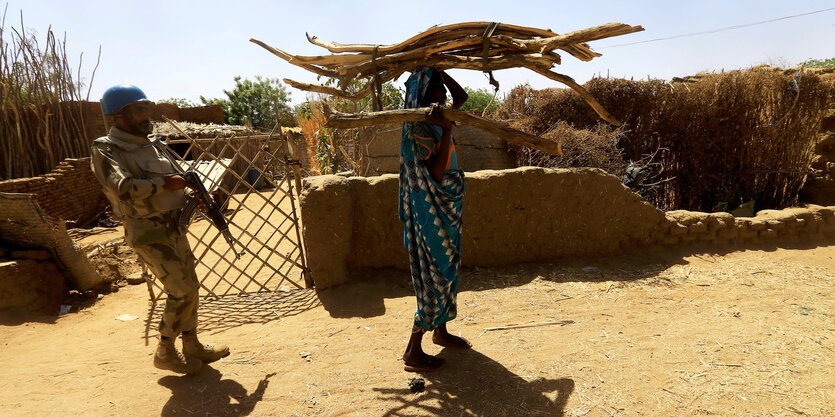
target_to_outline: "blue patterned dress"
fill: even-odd
[[[409,254],[411,277],[417,300],[417,309],[414,319],[413,332],[430,331],[456,317],[457,313],[456,300],[459,280],[462,214],[462,201],[465,185],[463,172],[458,166],[453,144],[451,156],[440,184],[432,178],[425,163],[426,159],[438,150],[442,133],[441,128],[422,121],[403,123],[402,128],[399,192],[400,204],[398,212],[400,220],[404,222],[404,244]],[[406,108],[418,108],[435,68],[422,67],[416,69],[406,83]]]

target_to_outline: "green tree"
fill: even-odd
[[[184,98],[168,98],[157,101],[163,103],[168,103],[177,105],[180,108],[185,108],[196,107],[201,104],[196,103]]]
[[[806,62],[807,67],[826,68],[830,68],[835,69],[835,57],[827,59],[811,59]]]
[[[502,102],[497,98],[493,101],[493,93],[486,89],[473,89],[469,87],[464,87],[464,89],[468,94],[468,99],[461,108],[461,110],[468,111],[474,110],[482,112],[486,109],[488,113],[494,111]]]
[[[392,81],[384,83],[381,87],[381,102],[383,110],[399,109],[403,107],[405,91],[396,87]],[[373,110],[373,96],[370,94],[359,100],[352,100],[335,97],[331,99],[329,104],[340,111],[347,112],[360,112]],[[357,93],[369,81],[368,79],[362,80],[352,79],[345,90],[350,93]],[[329,78],[324,85],[335,86],[339,81],[339,79],[333,78]]]
[[[290,95],[285,86],[280,83],[278,79],[264,78],[260,76],[255,76],[255,81],[235,76],[235,89],[223,91],[227,98],[216,98],[208,99],[202,96],[199,98],[204,105],[220,105],[223,110],[224,119],[227,124],[244,125],[248,119],[253,127],[261,129],[270,129],[275,125],[277,114],[282,125],[295,125],[295,120],[292,110],[288,104]]]

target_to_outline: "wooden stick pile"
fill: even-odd
[[[0,179],[30,177],[47,173],[65,159],[88,156],[90,139],[86,135],[84,109],[81,101],[80,74],[70,67],[66,54],[66,41],[57,39],[51,29],[47,31],[45,44],[42,49],[34,36],[25,31],[21,14],[20,28],[0,27],[0,107]],[[92,82],[92,75],[88,83]]]
[[[610,23],[560,35],[549,30],[491,22],[469,22],[434,27],[395,45],[345,44],[324,41],[307,35],[309,41],[328,50],[332,54],[316,56],[299,56],[290,54],[256,39],[249,40],[290,63],[322,76],[340,80],[338,87],[304,83],[284,78],[285,83],[299,89],[327,94],[345,99],[358,100],[375,93],[380,85],[420,66],[431,66],[441,70],[454,68],[476,70],[487,72],[511,68],[527,68],[570,87],[586,100],[602,118],[615,125],[621,125],[585,89],[568,76],[551,71],[552,66],[560,64],[562,58],[556,51],[561,50],[583,61],[588,61],[600,55],[590,49],[586,42],[642,31],[642,27],[616,23]],[[362,88],[355,92],[347,91],[353,80],[364,80]],[[363,122],[374,123],[370,117]]]
[[[311,56],[292,55],[255,39],[250,40],[290,63],[306,69],[318,75],[341,79],[340,88],[303,83],[288,79],[283,80],[290,85],[303,90],[323,93],[339,97],[358,100],[371,94],[375,75],[380,83],[387,82],[419,66],[432,66],[442,70],[456,68],[486,71],[524,67],[565,84],[578,91],[606,119],[611,118],[584,89],[569,77],[549,70],[555,65],[560,64],[562,58],[555,52],[558,48],[583,61],[588,61],[601,55],[591,50],[586,42],[642,31],[642,26],[632,26],[620,23],[610,23],[560,35],[549,30],[505,24],[494,24],[487,22],[470,22],[434,27],[395,45],[343,44],[322,41],[316,37],[307,35],[309,41],[330,51],[331,55]],[[368,79],[362,88],[356,93],[347,92],[346,87],[352,79]],[[492,27],[492,33],[487,31]]]

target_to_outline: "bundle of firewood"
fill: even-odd
[[[616,125],[620,125],[587,91],[570,77],[551,71],[552,66],[560,64],[562,58],[555,50],[561,50],[583,61],[589,61],[600,54],[591,50],[585,42],[642,31],[642,27],[616,23],[611,23],[560,35],[549,30],[498,23],[482,22],[470,22],[434,27],[395,45],[345,44],[324,41],[307,35],[309,41],[328,50],[332,54],[317,56],[302,56],[292,55],[255,39],[250,40],[290,63],[306,69],[318,75],[339,80],[338,87],[305,83],[284,78],[286,83],[296,88],[356,100],[375,94],[380,85],[420,66],[431,66],[441,70],[456,68],[488,72],[511,68],[527,68],[570,87],[583,97],[602,118]],[[359,80],[363,86],[355,93],[347,90],[354,80]]]

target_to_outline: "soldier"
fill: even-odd
[[[113,125],[106,136],[93,140],[91,167],[112,207],[114,215],[123,221],[126,241],[163,284],[167,297],[165,308],[159,325],[160,341],[154,356],[154,366],[161,369],[188,374],[196,373],[203,365],[230,355],[227,346],[213,346],[200,344],[196,336],[199,282],[195,272],[195,259],[186,237],[178,225],[178,218],[186,202],[185,188],[188,184],[183,177],[177,174],[173,166],[151,143],[148,137],[152,129],[150,121],[150,103],[141,89],[131,85],[117,85],[105,91],[101,102],[104,115],[113,117]],[[178,335],[182,336],[183,354],[177,350],[174,343]]]

